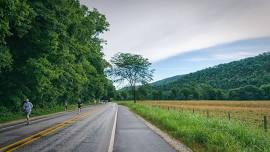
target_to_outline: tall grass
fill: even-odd
[[[264,131],[246,126],[246,125],[236,121],[231,121],[214,118],[208,118],[204,116],[190,112],[169,111],[167,110],[143,104],[136,104],[123,102],[122,104],[129,107],[132,110],[143,117],[147,120],[168,133],[175,138],[181,141],[195,151],[202,152],[270,152],[270,138],[269,134],[265,133]]]
[[[270,118],[270,101],[226,101],[214,100],[210,101],[205,100],[199,101],[194,100],[184,101],[171,101],[167,100],[165,101],[146,101],[140,102],[146,104],[147,104],[164,108],[169,108],[173,109],[194,111],[196,113],[200,113],[205,115],[209,114],[210,117],[216,117],[224,119],[226,118],[229,119],[227,114],[230,114],[230,119],[237,120],[238,120],[253,127],[264,129],[263,126],[263,122],[264,116],[266,116]]]

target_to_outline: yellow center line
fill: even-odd
[[[9,152],[13,151],[21,147],[39,139],[42,137],[46,136],[52,133],[69,125],[71,125],[79,120],[84,118],[88,116],[91,112],[86,112],[86,113],[79,115],[73,117],[61,123],[46,129],[40,132],[23,139],[16,142],[12,144],[6,146],[2,148],[0,148],[0,151]]]

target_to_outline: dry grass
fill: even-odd
[[[202,100],[204,101],[143,101],[144,104],[152,105],[154,106],[158,106],[162,108],[177,110],[183,110],[187,111],[188,110],[192,112],[193,112],[193,108],[195,113],[200,113],[206,116],[207,116],[207,112],[209,117],[217,117],[225,119],[229,119],[229,113],[232,120],[238,120],[248,125],[255,127],[263,128],[263,116],[267,116],[269,121],[270,111],[270,101],[208,101]]]
[[[148,121],[160,128],[161,130],[165,131],[174,138],[179,140],[185,144],[189,147],[195,152],[270,152],[270,135],[263,130],[246,125],[238,121],[231,121],[214,117],[214,114],[219,112],[220,109],[216,110],[212,108],[207,110],[209,110],[212,117],[206,117],[205,115],[197,114],[193,114],[192,112],[188,111],[190,107],[198,107],[198,105],[202,105],[201,109],[209,107],[217,107],[214,102],[203,101],[201,102],[144,102],[137,104],[132,103],[134,102],[124,102],[118,103],[128,107]],[[234,110],[236,109],[240,110],[241,115],[244,116],[243,111],[241,111],[241,106],[235,102],[236,106],[229,104]],[[167,110],[167,106],[174,106],[175,110]],[[184,112],[181,111],[181,107],[185,108]],[[246,104],[250,105],[250,103],[244,103],[244,102],[240,104]],[[255,108],[251,106],[246,106],[253,109]],[[217,103],[221,106],[224,104],[221,103]],[[160,105],[160,108],[153,105]],[[224,105],[227,105],[227,101]],[[228,110],[229,108],[223,108]],[[260,105],[256,107],[261,107]]]

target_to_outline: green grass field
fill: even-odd
[[[161,101],[156,100],[154,101],[141,101],[145,104],[148,104],[153,106],[157,106],[161,108],[168,109],[172,109],[182,111],[189,111],[207,116],[211,117],[215,117],[223,119],[229,119],[228,116],[230,113],[230,119],[240,121],[248,125],[262,129],[264,129],[264,124],[263,120],[265,115],[269,120],[270,118],[270,101],[235,101],[213,100],[189,100],[169,101],[171,100]]]
[[[141,116],[164,131],[168,133],[175,138],[181,141],[188,146],[193,150],[197,152],[270,152],[270,134],[265,132],[264,130],[251,127],[239,121],[229,121],[225,119],[215,118],[208,118],[200,114],[194,114],[188,111],[184,111],[184,112],[172,110],[169,111],[158,107],[154,107],[150,105],[143,103],[139,104],[134,104],[130,102],[121,102],[120,104],[127,106],[133,111]]]

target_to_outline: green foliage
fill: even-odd
[[[6,38],[10,36],[15,34],[19,37],[21,37],[28,32],[28,31],[31,27],[31,21],[35,13],[28,3],[27,0],[11,0],[13,1],[5,0],[1,0],[0,3],[0,8],[1,6],[0,13],[0,44],[6,44]]]
[[[265,84],[267,85],[263,85],[259,88],[263,91],[262,92],[264,99],[270,99],[270,84]]]
[[[184,75],[178,75],[176,76],[175,76],[163,79],[155,82],[151,83],[151,85],[156,86],[164,85],[167,84],[172,83],[176,81],[182,77]]]
[[[115,81],[127,81],[130,86],[132,88],[133,98],[135,103],[136,101],[136,84],[144,84],[152,80],[153,75],[153,71],[154,70],[150,69],[151,64],[148,60],[147,58],[144,58],[140,55],[135,55],[128,53],[117,53],[111,60],[112,65],[110,69],[108,71],[108,75],[112,77]]]
[[[226,99],[233,100],[231,99],[242,100],[251,100],[270,99],[270,93],[269,89],[270,79],[269,65],[270,61],[270,53],[268,52],[257,56],[225,64],[218,65],[211,68],[209,68],[185,75],[176,76],[152,83],[147,89],[148,94],[142,99],[171,99],[175,100],[200,99],[214,100],[219,99]],[[123,91],[127,90],[127,88],[120,90]]]
[[[230,90],[229,93],[229,97],[230,99],[243,100],[262,99],[263,93],[262,95],[262,90],[261,90],[255,86],[251,85],[247,85],[247,86],[242,87]]]
[[[4,106],[9,109],[13,109],[18,110],[21,106],[22,101],[27,97],[37,106],[44,107],[48,105],[62,104],[66,101],[73,103],[80,98],[84,101],[88,101],[109,95],[113,97],[114,88],[112,83],[105,77],[104,70],[107,66],[107,62],[103,59],[102,46],[103,40],[99,38],[100,34],[107,30],[109,25],[104,15],[100,14],[96,9],[90,10],[85,6],[81,5],[78,0],[57,0],[49,1],[37,0],[33,1],[21,0],[1,0],[0,3],[0,67],[0,99],[1,97],[0,107]]]
[[[269,135],[262,130],[256,128],[252,128],[245,125],[239,122],[235,121],[231,121],[213,118],[208,118],[199,114],[194,114],[191,112],[168,111],[168,110],[152,107],[148,105],[139,104],[135,104],[124,102],[120,104],[126,105],[132,110],[146,119],[158,127],[167,132],[172,136],[177,139],[183,142],[190,147],[194,151],[199,151],[214,152],[218,151],[227,152],[253,152],[255,151],[266,152],[270,151],[270,140]]]
[[[0,74],[3,70],[7,71],[10,70],[12,62],[13,62],[12,56],[9,50],[10,49],[8,49],[5,47],[0,46]]]
[[[34,13],[32,9],[29,5],[26,0],[1,0],[0,3],[0,73],[4,71],[9,71],[12,66],[13,59],[12,56],[10,48],[7,46],[8,40],[11,36],[15,36],[21,38],[25,35],[30,28],[31,28],[30,23],[34,15]]]

